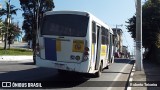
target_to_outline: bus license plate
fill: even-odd
[[[55,64],[55,67],[59,69],[62,69],[66,66],[63,64]]]

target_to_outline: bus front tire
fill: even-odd
[[[103,63],[101,62],[98,72],[95,73],[95,77],[100,77],[103,69]]]

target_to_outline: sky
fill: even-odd
[[[123,45],[128,46],[129,51],[132,53],[133,53],[134,49],[134,44],[133,39],[132,39],[130,34],[127,31],[126,27],[127,23],[124,23],[135,14],[136,10],[135,5],[135,1],[137,0],[53,0],[55,5],[55,8],[52,10],[72,10],[87,11],[91,13],[98,18],[107,24],[112,28],[115,28],[117,24],[119,29],[120,28],[121,28],[123,32]],[[23,11],[18,11],[17,14],[17,16],[14,16],[14,22],[19,22],[19,25],[22,26],[23,19],[22,14]],[[19,0],[11,0],[11,4],[16,6],[16,8],[21,8],[20,3],[19,5]],[[2,5],[3,8],[4,6],[4,1],[6,0],[0,0],[0,2]],[[145,0],[142,0],[142,4],[144,1]],[[124,26],[119,26],[119,25],[123,25]]]

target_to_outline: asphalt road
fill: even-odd
[[[96,78],[92,75],[76,73],[71,72],[63,74],[59,74],[55,69],[46,68],[38,67],[34,65],[31,64],[33,63],[26,63],[8,62],[0,62],[0,81],[31,81],[47,82],[48,86],[51,87],[53,88],[51,89],[75,90],[107,90],[113,90],[118,88],[120,90],[124,90],[127,83],[128,78],[132,68],[134,61],[126,59],[116,59],[114,63],[110,65],[109,69],[104,69],[103,73],[102,73],[101,77],[97,78]],[[117,88],[114,88],[115,87]]]

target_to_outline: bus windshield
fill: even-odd
[[[80,15],[66,14],[56,14],[54,15],[48,15],[43,18],[43,21],[41,27],[41,35],[49,35],[62,36],[66,36],[81,37],[85,37],[87,32],[88,23],[89,19],[89,17]]]

